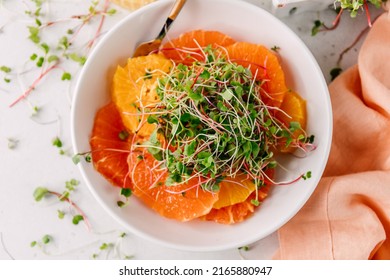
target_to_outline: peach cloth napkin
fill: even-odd
[[[278,231],[280,247],[274,259],[390,259],[390,13],[385,13],[378,18],[369,33],[359,53],[357,65],[340,75],[329,87],[333,110],[334,131],[331,152],[324,175],[312,196],[298,214]]]

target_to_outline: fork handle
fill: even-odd
[[[187,0],[176,0],[172,9],[162,29],[156,39],[161,40],[164,38],[169,29],[171,25],[178,15],[184,5],[186,1]]]

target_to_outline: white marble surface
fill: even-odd
[[[76,63],[68,61],[61,64],[62,69],[58,69],[43,79],[29,97],[28,102],[24,101],[9,109],[9,104],[24,92],[40,73],[29,58],[33,53],[43,54],[30,40],[27,26],[34,24],[34,20],[25,14],[25,10],[34,7],[33,1],[0,1],[0,66],[5,65],[13,68],[10,74],[0,73],[0,259],[91,259],[95,253],[102,259],[113,259],[131,256],[136,259],[270,259],[278,248],[277,233],[272,235],[250,246],[250,250],[241,252],[234,250],[221,252],[199,253],[179,251],[159,246],[143,240],[129,233],[123,238],[119,237],[123,230],[97,203],[90,194],[71,158],[72,150],[70,138],[70,104],[72,97],[72,91],[80,68]],[[313,53],[325,75],[326,79],[330,80],[329,71],[335,66],[340,52],[352,43],[356,37],[367,25],[364,15],[353,21],[344,13],[340,26],[334,31],[320,33],[314,37],[310,35],[314,20],[319,19],[330,24],[334,19],[336,14],[332,10],[299,13],[281,19],[299,35]],[[88,232],[82,221],[79,225],[73,225],[71,219],[71,210],[66,204],[53,199],[37,202],[33,199],[33,191],[40,185],[59,192],[64,190],[65,182],[73,178],[81,182],[71,197],[84,211],[90,220],[93,230]],[[72,15],[86,13],[90,4],[89,0],[53,1],[48,0],[43,6],[42,10],[50,20],[67,18]],[[68,20],[44,30],[43,40],[55,46],[66,30],[77,25],[75,20]],[[83,28],[80,38],[72,48],[83,51],[84,44],[92,37],[99,23],[97,18]],[[103,32],[108,30],[129,12],[116,7],[118,11],[115,15],[108,17],[103,26]],[[341,65],[344,69],[355,63],[360,43],[345,56]],[[45,234],[52,236],[52,241],[47,245],[31,247],[30,243],[35,240],[40,241]],[[65,155],[59,155],[59,149],[52,145],[52,139],[58,136],[62,140]],[[250,0],[250,2],[271,11],[271,0]],[[72,73],[72,81],[60,81],[63,70]],[[115,244],[110,250],[99,250],[103,243]],[[18,140],[13,150],[8,147],[9,139]],[[36,116],[32,117],[32,109],[35,105],[41,109]],[[57,210],[65,211],[64,220],[57,217]],[[3,77],[11,79],[10,83],[4,82]]]

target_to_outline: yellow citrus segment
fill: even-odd
[[[227,178],[220,183],[219,199],[213,206],[213,208],[217,209],[242,202],[246,200],[253,191],[255,191],[255,185],[252,179],[248,178],[248,176],[244,174],[240,174],[233,178]]]
[[[256,208],[251,201],[256,198],[255,192],[252,192],[248,198],[242,202],[231,205],[226,206],[219,209],[214,208],[206,215],[201,217],[202,220],[213,221],[222,224],[232,224],[244,221],[246,219],[254,212]],[[267,197],[270,189],[270,185],[266,185],[261,188],[258,192],[257,201],[261,202]]]
[[[287,92],[283,101],[281,105],[280,109],[286,113],[285,115],[281,112],[278,113],[277,117],[287,125],[291,122],[299,122],[302,128],[305,129],[306,127],[306,119],[307,121],[306,112],[306,102],[298,93],[293,91]]]
[[[293,91],[286,92],[286,94],[280,108],[283,111],[278,111],[276,117],[284,123],[289,128],[291,122],[298,122],[303,130],[307,129],[306,128],[307,117],[306,108],[306,101],[297,93]],[[302,130],[298,129],[293,132],[293,139],[297,139],[300,134],[302,134]],[[282,152],[291,152],[295,149],[292,146],[287,148],[281,148]]]
[[[169,72],[172,66],[172,62],[161,55],[155,54],[138,57],[129,59],[127,65],[123,67],[118,66],[114,75],[112,93],[112,99],[121,115],[122,121],[131,133],[135,133],[139,136],[149,136],[154,129],[156,125],[147,123],[147,112],[152,110],[155,104],[159,102],[156,90],[157,84],[157,79]]]

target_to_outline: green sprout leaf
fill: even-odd
[[[41,201],[49,192],[47,188],[43,187],[38,187],[34,190],[33,194],[35,201]]]
[[[46,234],[46,236],[45,234],[42,238],[42,242],[43,244],[47,244],[51,242],[52,238],[51,236]]]
[[[40,41],[39,32],[39,28],[34,26],[28,26],[29,33],[29,37],[28,37],[33,43],[38,44]]]
[[[319,32],[321,27],[323,26],[323,22],[319,21],[320,20],[316,20],[315,19],[314,24],[311,31],[311,35],[313,36],[317,35],[318,31]]]
[[[38,55],[34,53],[30,56],[30,60],[34,61],[38,56]]]
[[[5,67],[4,65],[0,67],[0,71],[4,72],[5,73],[10,73],[12,69],[10,67],[6,66]]]
[[[301,177],[305,180],[306,180],[312,177],[312,173],[313,172],[309,171],[307,172],[303,175]]]
[[[60,148],[63,146],[62,142],[59,137],[57,137],[52,140],[52,145],[57,147]]]
[[[81,56],[76,53],[71,53],[70,55],[69,53],[69,58],[75,62],[79,63],[81,66],[85,64],[86,60],[86,57],[85,56]]]
[[[98,248],[101,250],[106,250],[114,246],[113,245],[112,243],[104,243]]]
[[[239,247],[238,250],[249,251],[250,247],[249,249],[249,246],[241,246],[243,247]]]
[[[132,190],[129,188],[121,188],[121,190],[120,194],[127,198],[129,198],[132,194]]]
[[[50,55],[47,60],[49,63],[58,61],[59,59],[60,58],[56,55]]]
[[[256,207],[260,205],[260,204],[259,200],[255,199],[257,200],[253,199],[252,198],[251,202],[255,207],[256,205]]]
[[[61,78],[62,81],[67,80],[71,80],[72,77],[70,73],[68,72],[64,72]]]
[[[72,159],[73,163],[77,165],[80,161],[81,154],[80,156],[80,154],[76,154],[72,156]]]
[[[125,202],[121,201],[117,201],[117,206],[121,208],[125,207],[127,204]]]
[[[8,140],[8,149],[12,150],[16,148],[18,145],[19,141],[15,139],[11,138],[6,139]]]
[[[63,219],[65,215],[65,212],[61,211],[62,210],[57,210],[57,215],[59,219]]]
[[[84,220],[84,217],[81,215],[76,215],[74,216],[73,217],[72,222],[74,225],[78,225],[80,221]]]
[[[42,43],[40,46],[44,51],[45,54],[48,54],[50,49],[50,48],[46,43]]]

